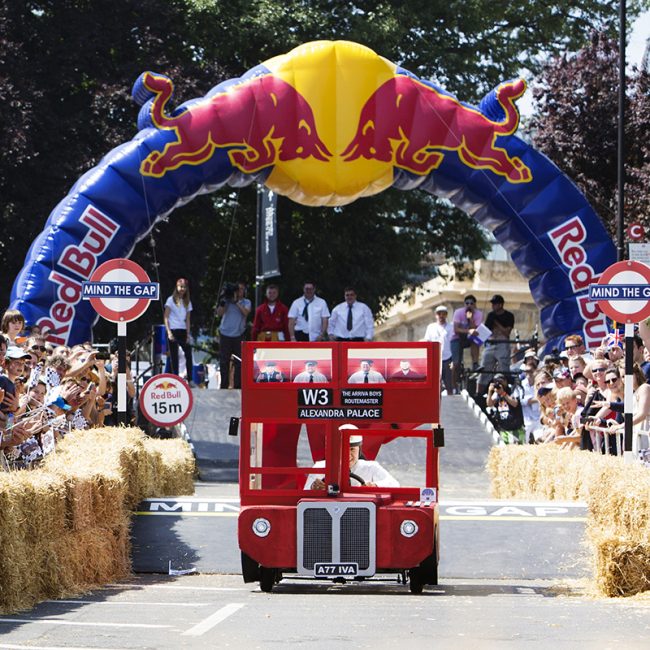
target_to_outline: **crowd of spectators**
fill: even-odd
[[[540,359],[536,349],[530,348],[525,351],[521,362],[511,367],[511,372],[495,374],[484,396],[487,412],[494,425],[506,441],[524,444],[552,444],[567,448],[577,448],[619,455],[623,447],[624,354],[621,342],[612,336],[606,338],[597,349],[587,350],[580,335],[566,336],[563,351]],[[635,434],[648,432],[650,419],[650,353],[638,333],[634,338],[634,403],[633,422]]]
[[[57,443],[72,429],[84,429],[117,424],[116,402],[117,378],[117,354],[102,353],[89,344],[71,346],[53,345],[46,340],[46,333],[36,326],[27,326],[23,316],[18,310],[7,310],[1,320],[0,353],[0,470],[27,469],[38,465],[46,455],[54,451]],[[131,402],[135,395],[135,386],[127,361],[127,394]]]

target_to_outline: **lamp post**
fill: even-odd
[[[626,84],[625,59],[626,35],[626,0],[619,0],[619,83],[618,106],[618,146],[617,169],[618,196],[617,217],[617,256],[619,261],[626,259],[624,236],[624,209],[625,187],[625,167],[624,163],[625,155],[624,127]]]

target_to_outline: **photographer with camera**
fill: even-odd
[[[221,383],[220,388],[225,389],[229,388],[230,380],[230,365],[232,360],[234,364],[234,375],[233,388],[241,389],[241,345],[246,327],[246,319],[251,310],[251,301],[246,298],[246,286],[242,281],[236,284],[226,283],[219,297],[216,313],[221,319],[219,330],[219,354]],[[238,359],[233,359],[234,355]]]
[[[500,432],[508,432],[522,445],[525,440],[525,431],[519,389],[510,390],[506,377],[502,374],[496,374],[493,380],[489,385],[486,397],[486,404],[489,416],[496,429]]]

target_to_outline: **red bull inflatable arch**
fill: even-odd
[[[201,193],[258,182],[302,204],[336,206],[394,187],[405,190],[420,189],[448,199],[494,233],[529,283],[533,297],[541,310],[543,333],[551,345],[571,332],[581,332],[589,343],[599,341],[606,332],[605,318],[588,299],[587,289],[616,258],[614,245],[597,215],[570,179],[550,161],[515,134],[520,118],[515,102],[526,91],[524,80],[505,81],[474,107],[466,104],[429,81],[423,80],[361,45],[345,41],[309,43],[259,65],[240,77],[219,84],[204,96],[174,108],[172,80],[154,72],[144,72],[134,84],[133,97],[141,106],[136,137],[108,153],[95,168],[83,175],[49,217],[42,233],[33,243],[12,291],[12,308],[20,309],[28,322],[50,327],[52,341],[72,344],[90,339],[96,314],[88,301],[81,301],[81,284],[106,259],[129,256],[137,242],[149,233],[156,221]]]

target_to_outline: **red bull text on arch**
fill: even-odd
[[[344,41],[322,41],[305,44],[252,68],[239,78],[224,80],[202,97],[174,106],[172,81],[161,73],[143,72],[134,85],[133,98],[141,106],[136,136],[103,157],[98,166],[87,172],[51,214],[41,235],[34,241],[12,291],[11,308],[20,309],[28,322],[49,327],[52,341],[69,344],[90,340],[96,312],[81,301],[79,288],[99,263],[118,257],[128,257],[136,244],[162,219],[195,196],[229,185],[239,187],[256,182],[301,204],[312,206],[341,206],[388,189],[421,190],[446,199],[488,228],[506,249],[524,277],[539,308],[544,336],[550,346],[558,344],[567,333],[578,332],[590,341],[605,330],[605,317],[585,294],[587,281],[598,276],[617,259],[615,248],[599,217],[570,179],[557,166],[516,134],[520,118],[516,103],[527,88],[522,78],[502,82],[475,107],[462,101],[426,79],[422,79],[362,45]]]

